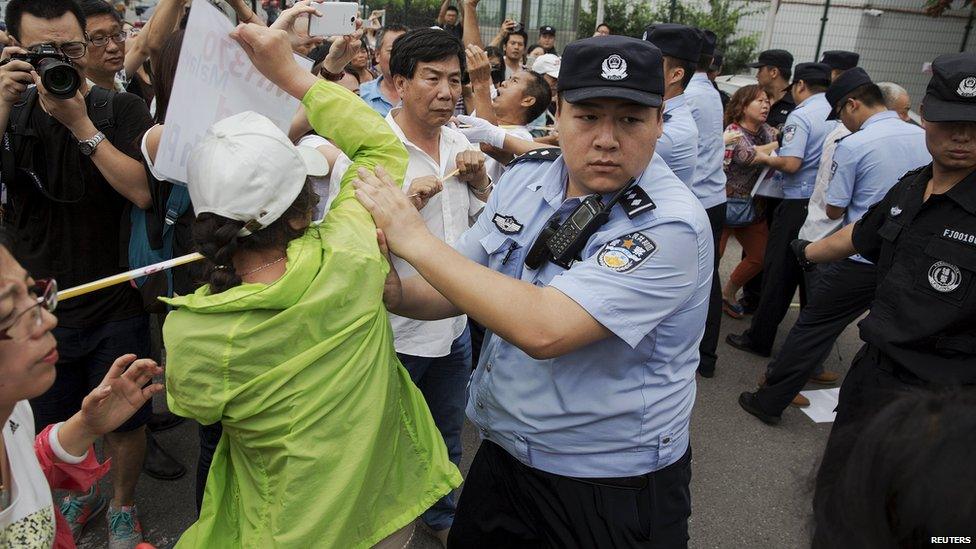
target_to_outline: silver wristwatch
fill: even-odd
[[[103,133],[99,131],[90,139],[79,141],[79,147],[82,154],[86,156],[91,156],[95,151],[99,144],[107,138]]]

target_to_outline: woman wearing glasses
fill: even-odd
[[[56,305],[57,287],[54,281],[33,280],[4,246],[0,244],[0,396],[0,479],[0,546],[31,549],[75,547],[70,528],[53,505],[51,489],[87,490],[108,471],[110,465],[97,463],[92,447],[93,441],[122,424],[156,393],[164,389],[160,384],[145,385],[162,370],[151,360],[138,360],[133,354],[119,357],[99,385],[84,399],[81,410],[66,421],[48,426],[35,438],[34,420],[28,400],[43,393],[53,384],[58,356],[56,342],[51,332],[58,322],[52,313]]]

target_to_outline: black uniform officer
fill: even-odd
[[[840,391],[837,413],[822,463],[835,463],[870,418],[898,393],[927,388],[976,384],[976,185],[976,53],[940,55],[932,64],[933,74],[922,104],[927,146],[934,162],[907,174],[856,223],[815,244],[796,240],[793,246],[801,263],[835,261],[855,251],[878,265],[878,287],[872,309],[859,326],[864,345],[855,358]],[[815,506],[823,504],[837,478],[835,470],[822,469],[819,475]]]
[[[858,325],[865,344],[854,361],[841,390],[834,432],[877,409],[891,389],[976,383],[976,53],[940,55],[932,64],[933,75],[922,103],[922,115],[926,122],[926,143],[934,162],[907,174],[857,223],[823,240],[808,245],[800,241],[793,244],[802,261],[822,262],[840,259],[855,251],[878,265],[879,283],[872,310]]]

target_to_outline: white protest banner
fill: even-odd
[[[207,0],[194,0],[185,32],[159,150],[154,167],[170,181],[186,183],[186,162],[194,146],[201,141],[207,130],[212,124],[229,116],[250,110],[265,115],[286,133],[300,103],[261,75],[255,68],[242,48],[228,35],[235,27],[231,21]],[[310,70],[313,62],[296,54],[299,65]]]

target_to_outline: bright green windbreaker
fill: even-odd
[[[388,266],[379,252],[371,216],[355,199],[351,182],[357,167],[382,165],[394,178],[402,179],[407,165],[407,152],[384,120],[360,99],[336,84],[322,81],[309,90],[303,101],[314,130],[331,140],[353,160],[326,220],[289,244],[286,274],[272,284],[244,284],[213,296],[205,286],[192,295],[167,300],[177,308],[165,321],[168,402],[172,412],[209,424],[220,421],[224,429],[211,466],[200,518],[182,535],[178,548],[369,547],[407,524],[462,481],[450,460],[423,398],[396,357],[382,291]]]

